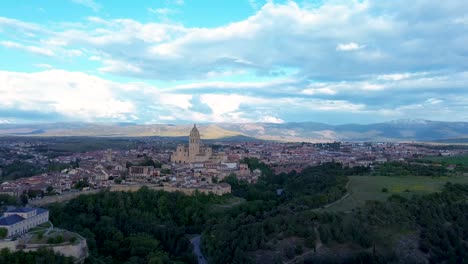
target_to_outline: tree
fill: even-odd
[[[0,206],[9,205],[17,205],[18,203],[18,201],[16,197],[6,194],[0,194]]]
[[[3,238],[7,237],[8,233],[8,230],[5,228],[0,228],[0,239],[4,239]]]
[[[26,192],[23,192],[20,197],[21,204],[24,206],[27,204],[28,204],[28,196]]]
[[[87,178],[83,178],[85,179],[80,180],[75,184],[74,188],[77,189],[81,191],[83,188],[87,187],[91,186],[90,185]]]
[[[50,195],[54,193],[55,192],[53,187],[52,186],[48,186],[46,189],[47,196],[48,195]]]

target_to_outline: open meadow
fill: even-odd
[[[447,157],[441,156],[437,156],[425,157],[424,160],[428,160],[439,163],[454,164],[461,164],[464,166],[468,166],[468,155],[460,155],[456,156],[445,156]]]
[[[393,177],[385,176],[350,176],[348,188],[349,195],[340,201],[322,210],[329,211],[348,211],[360,206],[364,205],[366,201],[373,200],[384,201],[390,196],[396,194],[404,197],[409,198],[413,195],[421,195],[441,191],[443,187],[447,182],[468,184],[468,176],[436,177],[412,176]],[[382,191],[385,187],[386,192]]]

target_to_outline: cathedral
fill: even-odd
[[[200,138],[200,134],[195,124],[190,133],[188,149],[186,145],[178,145],[175,152],[172,153],[171,158],[171,162],[178,163],[192,163],[203,162],[207,161],[211,159],[213,154],[211,148],[202,146]]]

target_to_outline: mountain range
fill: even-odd
[[[468,142],[468,122],[451,122],[420,120],[394,120],[396,121],[368,124],[354,124],[334,125],[312,122],[284,123],[214,123],[197,125],[203,139],[254,139],[295,142],[304,142],[361,141],[411,141]],[[113,123],[109,124],[95,123],[52,123],[50,124],[0,124],[0,136],[74,136],[107,137],[147,137],[151,136],[170,137],[187,137],[193,124],[154,124],[148,125],[129,123]]]

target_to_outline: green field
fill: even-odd
[[[447,182],[456,183],[463,183],[468,184],[468,176],[438,177],[409,176],[401,177],[373,176],[350,176],[348,188],[349,195],[342,200],[324,209],[326,211],[348,211],[354,208],[364,205],[367,200],[376,200],[383,201],[393,194],[397,194],[408,198],[415,195],[427,194],[440,191]],[[382,188],[386,188],[389,192],[382,192]]]
[[[434,162],[452,164],[461,164],[465,166],[468,166],[468,155],[461,155],[459,156],[450,156],[446,157],[438,156],[425,157],[424,160],[429,160]]]

